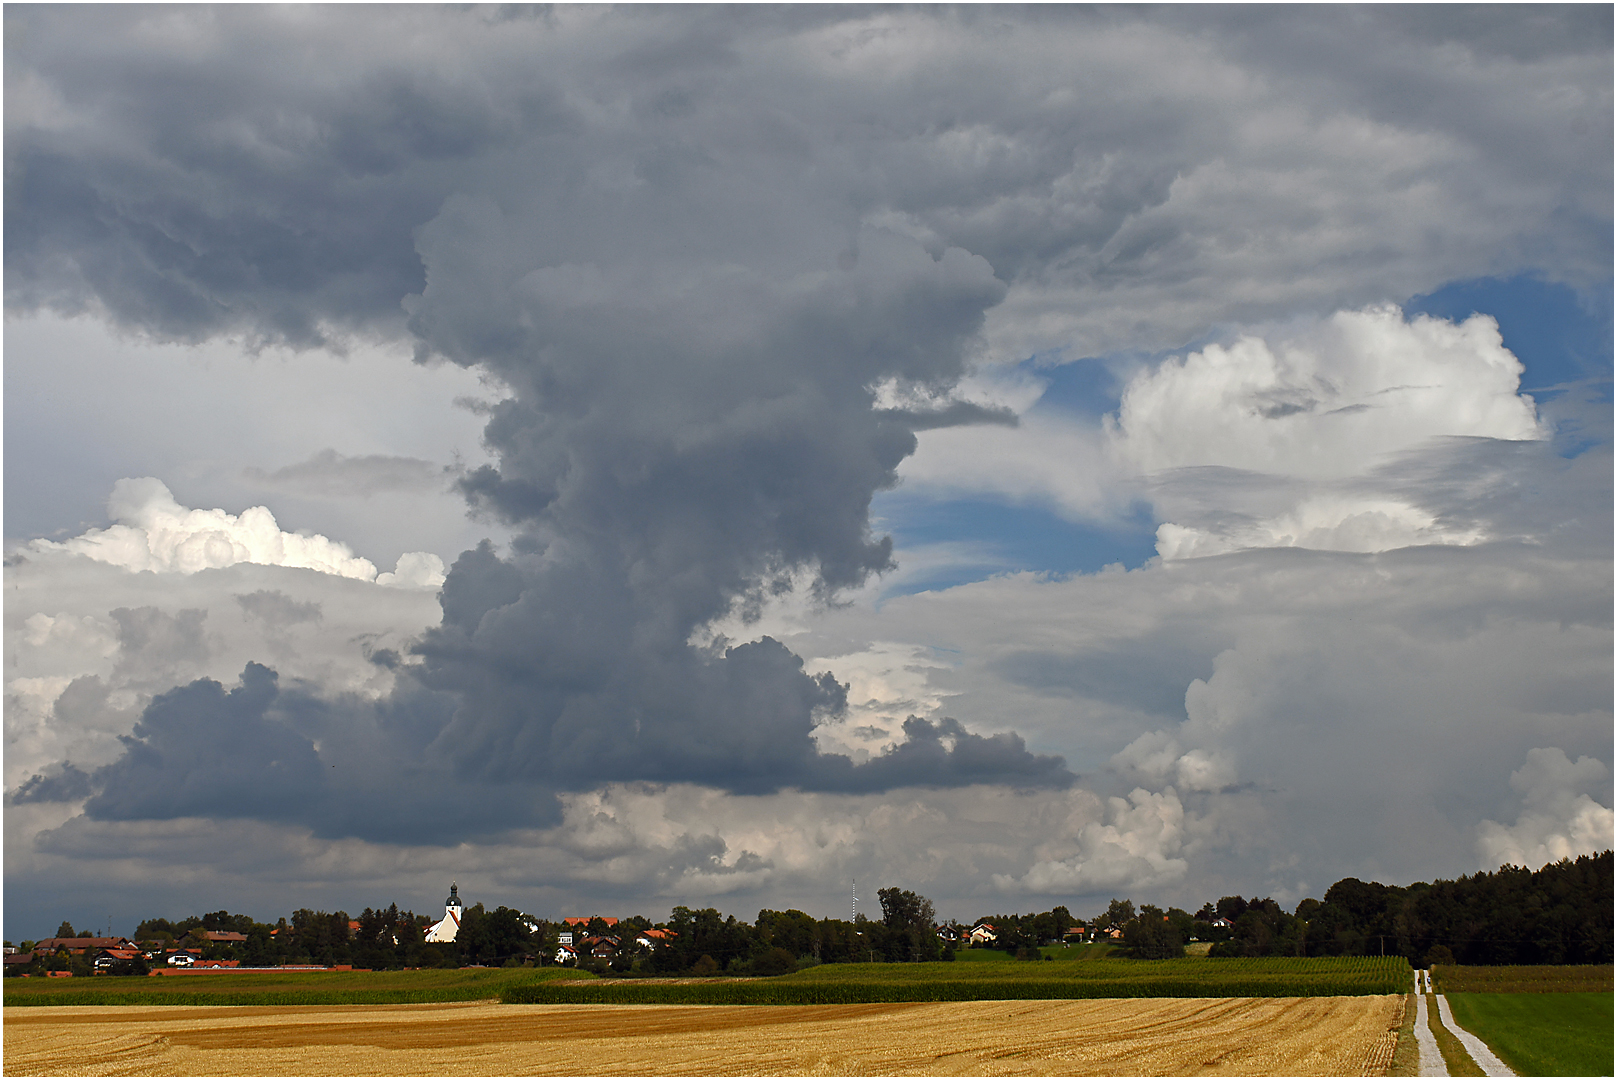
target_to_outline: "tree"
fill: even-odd
[[[1127,899],[1120,901],[1114,898],[1110,903],[1106,912],[1100,919],[1106,926],[1122,928],[1130,921],[1135,918],[1135,909],[1132,901]]]
[[[785,949],[777,946],[769,949],[751,961],[751,969],[757,975],[778,975],[790,973],[796,970],[797,962],[792,953]]]
[[[490,912],[484,912],[481,903],[466,911],[456,943],[467,956],[480,963],[496,964],[512,958],[519,958],[530,954],[533,949],[533,937],[520,911],[503,905]]]
[[[1075,921],[1065,906],[1057,906],[1050,911],[1036,915],[1034,919],[1034,932],[1041,944],[1061,943],[1066,931]]]
[[[58,938],[72,938],[78,936],[69,921],[63,921],[60,925],[55,936]]]
[[[1150,905],[1146,905],[1138,917],[1128,922],[1124,928],[1124,942],[1132,949],[1135,956],[1141,959],[1164,959],[1183,956],[1184,952],[1182,938],[1171,917]]]
[[[935,908],[930,900],[911,891],[893,887],[877,890],[883,913],[883,925],[888,932],[885,943],[888,960],[922,961],[934,959],[938,951],[938,942],[935,930],[936,919]]]

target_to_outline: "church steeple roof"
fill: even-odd
[[[450,894],[445,903],[446,908],[463,908],[463,903],[458,895],[458,883],[452,883]]]

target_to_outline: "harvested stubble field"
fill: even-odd
[[[1384,1068],[1400,1017],[1401,996],[1349,997],[1113,1000],[790,1006],[612,1006],[455,1004],[311,1007],[40,1007],[4,1010],[5,1075],[506,1075],[1360,1075]]]

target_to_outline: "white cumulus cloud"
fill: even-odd
[[[1507,826],[1488,819],[1478,827],[1477,851],[1488,867],[1508,864],[1535,868],[1547,863],[1612,848],[1614,829],[1613,809],[1597,803],[1584,789],[1607,778],[1608,770],[1599,760],[1582,755],[1575,763],[1558,747],[1529,749],[1523,767],[1511,773],[1511,787],[1521,795],[1523,809],[1515,825]]]
[[[402,555],[394,572],[378,575],[376,566],[343,543],[318,534],[308,535],[281,530],[268,507],[254,506],[235,516],[221,509],[190,509],[179,504],[165,484],[153,477],[119,479],[107,504],[114,524],[104,529],[93,529],[61,543],[38,538],[29,544],[36,552],[67,551],[132,571],[191,574],[206,569],[220,569],[242,563],[309,569],[343,577],[409,587],[436,588],[444,579],[443,560],[431,553],[411,552]]]
[[[1039,894],[1090,893],[1113,888],[1144,889],[1176,883],[1186,875],[1190,864],[1181,855],[1186,842],[1187,815],[1175,788],[1169,787],[1158,793],[1136,788],[1125,798],[1109,798],[1107,820],[1083,824],[1076,837],[1077,852],[1065,858],[1036,861],[1020,879],[1001,874],[993,876],[996,884],[1003,889]]]
[[[1159,517],[1157,552],[1169,559],[1214,555],[1241,549],[1287,547],[1368,553],[1426,544],[1469,545],[1488,538],[1471,523],[1450,521],[1383,483],[1379,473],[1394,461],[1422,453],[1439,441],[1466,438],[1521,441],[1545,437],[1532,398],[1518,392],[1523,365],[1503,344],[1494,318],[1478,314],[1458,324],[1422,315],[1408,321],[1395,305],[1381,305],[1216,344],[1140,373],[1124,388],[1118,412],[1106,420],[1109,451],[1123,473],[1139,475],[1152,487]]]

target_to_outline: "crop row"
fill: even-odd
[[[1469,966],[1434,965],[1433,976],[1440,993],[1544,993],[1613,991],[1613,965],[1603,965],[1558,965],[1477,967]]]
[[[782,1005],[1037,999],[1060,1000],[1095,998],[1277,997],[1349,996],[1396,993],[1404,989],[1405,978],[1267,976],[1205,978],[1144,976],[1132,979],[1083,980],[1079,979],[953,980],[927,983],[871,980],[808,983],[776,980],[694,983],[560,983],[512,985],[501,993],[502,1002],[534,1004],[675,1004]]]
[[[275,974],[188,974],[164,978],[98,976],[90,979],[6,979],[4,1001],[6,1007],[41,1005],[111,1005],[134,1006],[169,1005],[223,1005],[244,1006],[409,1004],[493,999],[516,978],[527,984],[551,978],[592,978],[585,972],[557,969],[517,974],[497,970],[465,969],[457,970]]]
[[[166,992],[158,990],[78,989],[49,994],[6,995],[6,1007],[37,1005],[62,1006],[84,1005],[107,1006],[269,1006],[414,1004],[491,999],[497,995],[499,986],[478,986],[407,989],[301,989],[252,991],[244,990],[191,990]]]
[[[1410,976],[1407,962],[1401,957],[1346,958],[1260,958],[1216,960],[1201,959],[1156,961],[1106,960],[1068,964],[1061,962],[1032,965],[1026,963],[980,964],[876,964],[826,965],[785,977],[787,981],[809,983],[847,982],[1036,981],[1066,980],[1103,981],[1170,978],[1209,981],[1277,976],[1288,978],[1363,979],[1403,983]]]

